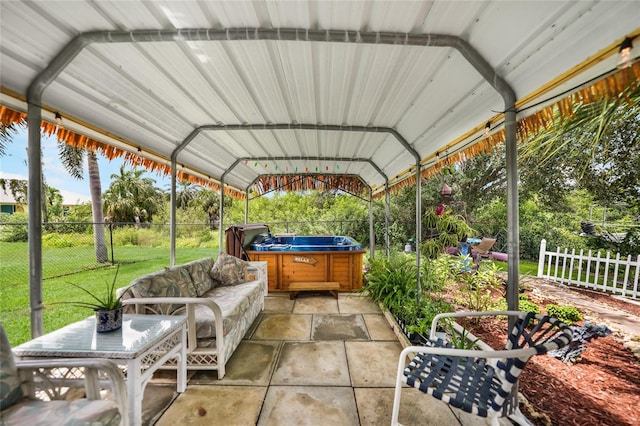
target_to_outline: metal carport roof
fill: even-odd
[[[509,170],[510,216],[516,220],[510,235],[509,253],[517,253],[517,197],[515,159],[515,104],[519,119],[536,112],[555,96],[616,68],[618,47],[625,38],[639,35],[640,1],[252,1],[68,1],[1,1],[0,6],[0,80],[2,105],[29,115],[33,128],[43,119],[55,125],[55,113],[62,114],[64,130],[86,135],[97,143],[116,147],[135,161],[169,170],[183,175],[224,187],[226,192],[240,197],[263,174],[315,173],[357,176],[376,194],[382,194],[387,186],[402,184],[417,171],[428,169],[482,139],[486,122],[493,133],[502,131],[506,111]],[[35,183],[40,172],[36,164],[29,169]]]
[[[512,87],[519,101],[570,70],[575,75],[529,102],[548,97],[615,67],[617,44],[638,29],[640,3],[611,1],[480,1],[460,2],[438,1],[269,1],[247,2],[199,1],[71,1],[0,2],[2,104],[25,112],[28,87],[74,37],[85,33],[84,44],[42,92],[43,117],[53,123],[55,111],[62,115],[64,127],[95,138],[169,166],[172,152],[195,129],[206,126],[177,157],[179,169],[217,182],[226,171],[225,184],[241,194],[262,174],[307,171],[358,175],[377,192],[383,191],[387,176],[391,185],[403,179],[416,163],[411,153],[389,132],[367,132],[362,129],[387,128],[399,132],[427,167],[435,160],[434,153],[450,154],[459,146],[481,134],[486,122],[498,123],[505,108],[502,97],[459,51],[452,47],[425,47],[443,42],[436,37],[449,37],[466,42]],[[237,158],[265,158],[274,160],[250,161],[228,170]],[[357,156],[371,162],[341,161]],[[330,126],[338,126],[342,131],[325,130]],[[295,160],[275,160],[283,157],[300,158]]]

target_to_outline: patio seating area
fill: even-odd
[[[179,395],[175,391],[175,372],[168,370],[158,372],[147,387],[143,404],[143,424],[168,425],[185,424],[264,425],[268,424],[323,425],[388,425],[391,421],[397,363],[402,347],[380,309],[367,297],[359,293],[340,293],[336,300],[331,294],[308,292],[291,301],[287,293],[271,294],[265,298],[265,308],[229,360],[224,378],[218,381],[216,371],[189,371],[187,391]],[[399,420],[406,425],[485,425],[483,419],[460,411],[432,398],[412,398],[412,388],[402,389],[403,397]]]

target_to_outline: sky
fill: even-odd
[[[87,168],[85,163],[83,180],[76,180],[67,173],[59,159],[56,137],[47,137],[43,135],[41,140],[43,164],[43,174],[48,185],[59,190],[65,204],[75,204],[90,201],[89,181]],[[20,128],[18,134],[14,137],[13,142],[6,145],[6,155],[0,158],[0,178],[28,180],[27,151],[27,130]],[[109,160],[98,154],[101,184],[103,194],[109,187],[112,174],[118,174],[124,160],[120,158]],[[168,191],[170,185],[170,177],[166,177],[153,173],[146,173],[142,176],[154,179],[157,187]],[[128,164],[125,169],[131,170]]]

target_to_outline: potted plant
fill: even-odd
[[[96,321],[96,332],[103,333],[117,330],[121,328],[122,324],[122,303],[121,299],[125,292],[118,296],[116,294],[116,281],[119,269],[119,264],[111,284],[106,284],[106,292],[100,295],[74,283],[70,284],[88,294],[94,300],[87,302],[81,301],[69,302],[76,306],[90,308],[95,311]]]

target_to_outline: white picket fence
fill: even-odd
[[[542,240],[540,246],[538,269],[537,276],[561,283],[633,298],[640,299],[639,279],[640,271],[640,255],[636,255],[634,261],[630,254],[626,259],[621,259],[619,253],[615,254],[615,258],[611,258],[611,253],[607,252],[604,258],[599,250],[595,256],[590,249],[587,255],[582,249],[577,255],[574,248],[569,254],[567,247],[562,252],[559,247],[554,251],[546,251],[546,240]]]

